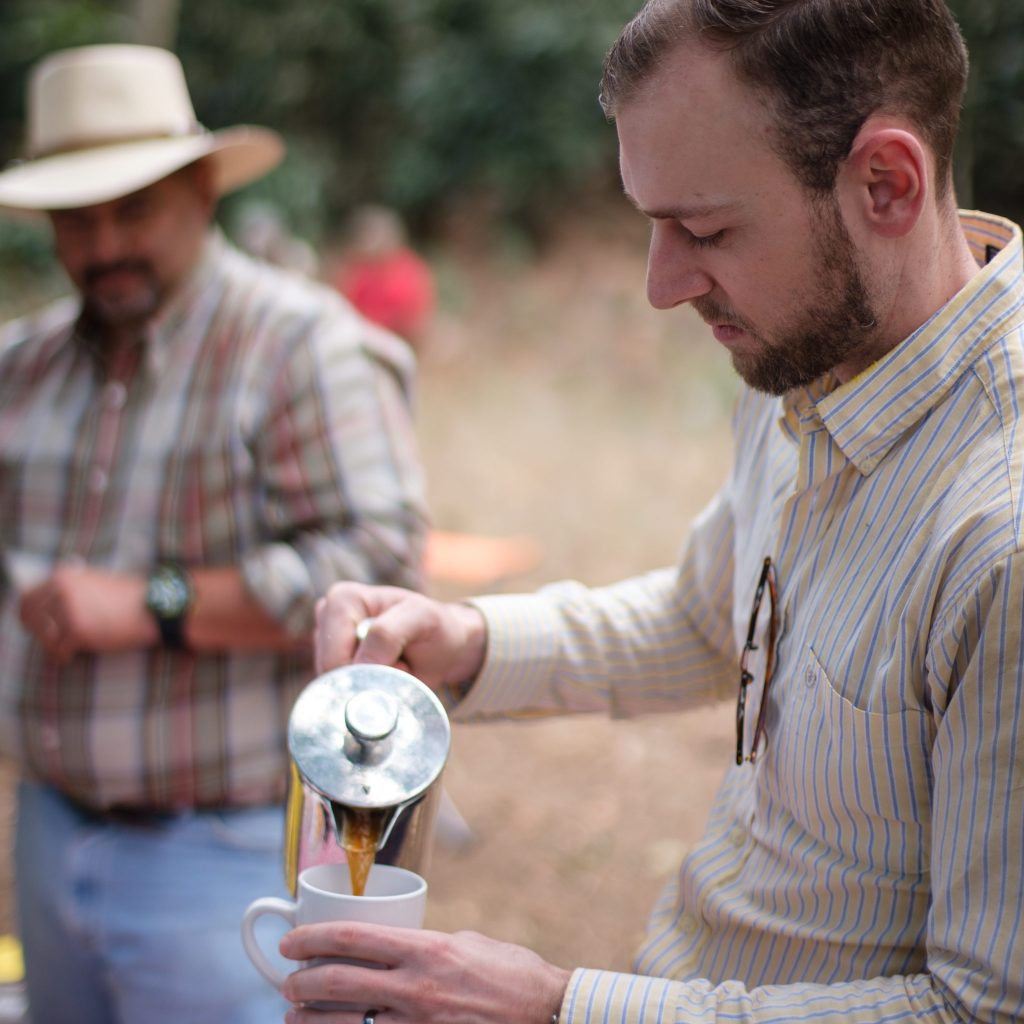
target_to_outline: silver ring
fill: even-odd
[[[375,1024],[375,1020],[378,1010],[374,1009],[369,1009],[364,1013],[363,1024]]]
[[[360,642],[366,639],[375,621],[374,617],[366,617],[358,622],[355,627],[355,633],[356,639]],[[374,1024],[371,1020],[368,1024]]]

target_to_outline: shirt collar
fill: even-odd
[[[180,286],[154,318],[146,326],[143,335],[146,346],[146,364],[151,373],[159,374],[166,370],[172,347],[169,339],[190,333],[184,330],[186,322],[206,306],[205,297],[221,293],[220,279],[224,253],[229,248],[219,228],[211,228],[204,241],[199,258]],[[195,332],[199,337],[206,332],[204,328]]]
[[[1024,322],[1024,251],[1020,227],[1007,220],[978,212],[961,212],[961,223],[980,269],[957,295],[903,342],[850,381],[840,386],[830,373],[807,388],[795,389],[783,397],[782,430],[792,438],[824,428],[847,459],[864,475],[870,474],[900,437],[946,396],[957,381],[1011,326]]]

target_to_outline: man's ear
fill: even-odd
[[[929,154],[917,135],[893,119],[873,117],[867,120],[858,133],[849,156],[842,165],[838,184],[846,192],[847,208],[856,214],[869,231],[886,238],[897,238],[907,235],[918,222],[931,186]]]
[[[190,176],[193,187],[206,208],[210,219],[212,219],[218,199],[215,178],[215,171],[212,161],[208,159],[201,159],[185,167],[183,172]]]

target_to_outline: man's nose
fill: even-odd
[[[99,218],[90,225],[89,244],[90,262],[103,265],[116,262],[126,256],[125,237],[125,231],[111,218]]]
[[[670,222],[653,222],[649,249],[646,286],[648,301],[654,308],[666,310],[691,301],[712,291],[715,282],[702,267],[687,238],[684,229]]]

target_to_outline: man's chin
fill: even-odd
[[[146,293],[132,296],[101,296],[90,294],[85,296],[85,308],[92,319],[104,327],[115,328],[140,327],[156,313],[159,303],[156,294]]]
[[[780,361],[753,357],[747,354],[733,352],[731,360],[735,371],[749,388],[773,396],[781,396],[796,387],[810,383],[813,378],[791,366]]]

